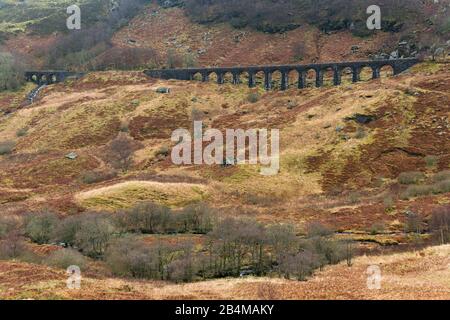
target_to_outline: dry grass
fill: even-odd
[[[176,183],[165,183],[145,181],[129,181],[114,185],[83,192],[75,196],[79,203],[85,207],[91,209],[109,209],[111,210],[132,207],[136,202],[145,200],[168,206],[177,207],[183,206],[203,200],[207,195],[205,187],[198,184]]]
[[[5,299],[50,299],[198,299],[348,299],[450,299],[450,245],[437,247],[432,247],[418,252],[393,254],[385,256],[364,256],[355,259],[352,268],[343,263],[335,266],[330,266],[317,273],[313,279],[303,282],[272,278],[259,278],[223,279],[187,284],[174,284],[152,281],[133,281],[121,279],[83,277],[80,290],[68,290],[65,283],[66,277],[65,272],[47,267],[15,262],[0,262],[0,298]],[[367,267],[377,265],[381,270],[381,290],[370,290],[367,286]]]
[[[423,148],[425,154],[438,154],[446,151],[442,147],[439,151],[428,150],[437,144],[428,139],[413,140],[420,132],[439,137],[435,131],[424,123],[430,117],[429,113],[415,114],[426,104],[430,106],[446,99],[442,90],[436,100],[424,101],[416,107],[419,98],[407,94],[404,89],[412,87],[419,92],[424,92],[435,83],[442,87],[449,74],[443,65],[440,70],[429,74],[429,66],[422,66],[427,71],[418,70],[409,75],[329,88],[266,92],[228,84],[222,86],[212,83],[150,80],[135,72],[105,72],[91,73],[80,81],[48,87],[42,94],[42,99],[32,106],[0,119],[0,138],[18,140],[12,157],[0,159],[1,183],[17,192],[31,188],[36,197],[22,200],[24,206],[32,207],[44,204],[61,207],[59,203],[64,199],[96,209],[111,209],[129,206],[136,201],[152,199],[176,207],[205,197],[193,191],[179,196],[169,192],[136,185],[133,190],[124,190],[75,201],[74,196],[131,180],[144,180],[140,176],[151,176],[150,180],[165,181],[165,177],[178,176],[188,183],[203,180],[208,190],[207,199],[213,206],[231,208],[236,207],[243,212],[253,211],[262,222],[287,221],[300,227],[310,219],[336,220],[342,228],[367,227],[363,219],[365,205],[373,205],[374,196],[391,183],[402,172],[414,170],[419,163],[425,166],[424,161],[394,148],[412,149]],[[202,118],[206,126],[216,128],[277,128],[281,130],[281,166],[279,175],[271,177],[260,176],[258,166],[240,166],[229,168],[217,166],[174,166],[169,157],[154,156],[161,147],[171,147],[170,134],[174,128],[190,128],[193,116]],[[80,175],[87,170],[111,170],[110,165],[102,153],[102,147],[119,133],[123,123],[127,124],[129,135],[142,143],[142,148],[136,151],[131,168],[112,180],[86,185],[81,183]],[[356,113],[375,114],[380,119],[364,126],[365,136],[356,139],[356,134],[362,126],[344,119]],[[363,196],[358,204],[350,205],[346,202],[350,189],[359,189],[370,196]],[[373,219],[384,219],[385,209],[374,206],[366,214]],[[372,191],[371,181],[376,176],[384,176],[386,183]],[[78,160],[70,161],[63,158],[70,150],[79,153]],[[171,87],[171,94],[164,95],[154,92],[160,86]],[[258,91],[260,99],[254,103],[247,102],[248,95]],[[28,128],[28,135],[16,137],[17,128]],[[443,170],[446,157],[441,155],[436,169]],[[247,201],[246,195],[254,195],[254,199],[265,197],[269,201]],[[387,219],[397,220],[394,211]],[[337,197],[331,199],[324,191]]]

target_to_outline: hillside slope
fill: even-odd
[[[328,267],[316,275],[314,279],[304,282],[265,278],[222,279],[188,284],[175,284],[151,281],[134,281],[101,277],[90,274],[83,275],[80,290],[70,290],[66,288],[66,275],[64,271],[25,263],[13,262],[0,262],[0,299],[157,299],[220,299],[224,300],[243,299],[259,300],[278,299],[359,299],[363,300],[380,299],[439,299],[448,300],[450,296],[450,270],[449,266],[450,247],[448,246],[434,247],[412,253],[395,254],[384,256],[365,256],[355,259],[353,266],[349,267],[343,264]],[[368,266],[379,265],[381,272],[380,290],[368,290]]]
[[[6,103],[10,113],[0,118],[0,141],[15,141],[15,146],[11,154],[0,157],[1,202],[3,211],[12,213],[47,208],[66,214],[88,209],[113,210],[131,206],[138,200],[147,199],[175,207],[194,202],[205,201],[232,213],[237,207],[240,214],[255,216],[262,221],[288,221],[299,227],[312,220],[320,220],[342,230],[355,228],[365,230],[376,221],[382,221],[395,231],[402,231],[403,211],[409,208],[426,217],[435,205],[448,203],[450,194],[444,187],[438,194],[424,193],[420,196],[408,193],[410,186],[399,183],[397,179],[402,172],[422,171],[427,178],[418,182],[421,186],[433,184],[434,175],[449,169],[449,86],[450,72],[448,64],[423,64],[400,76],[372,81],[326,88],[264,92],[262,88],[250,89],[242,85],[152,80],[137,72],[103,72],[90,74],[78,82],[54,85],[43,90],[40,100],[31,106],[17,109]],[[245,165],[226,168],[219,166],[178,166],[173,164],[167,152],[174,145],[170,140],[172,130],[190,127],[193,119],[204,121],[206,126],[219,129],[263,127],[281,129],[281,169],[278,175],[271,177],[260,176],[257,166]],[[108,144],[119,135],[126,136],[133,140],[137,148],[130,168],[124,171],[115,169],[113,160],[108,152]],[[375,119],[367,125],[350,119],[356,114],[365,114]],[[86,181],[86,175],[93,172],[105,173],[104,182]],[[2,101],[19,101],[24,92],[13,94],[1,94]],[[166,95],[154,92],[161,86],[171,87],[171,93]],[[181,194],[175,201],[171,195],[176,184]],[[74,151],[78,156],[74,161],[64,157]],[[248,100],[250,94],[258,96],[256,102]],[[386,208],[386,199],[392,199],[391,204]],[[429,158],[435,159],[431,165],[427,164]]]
[[[171,50],[182,56],[189,54],[197,56],[198,64],[203,66],[212,65],[226,66],[239,65],[295,63],[300,62],[298,55],[300,54],[303,62],[318,61],[335,61],[364,59],[384,48],[388,50],[398,42],[400,35],[383,33],[364,39],[353,36],[347,31],[338,32],[326,35],[320,32],[316,27],[305,25],[285,33],[270,34],[259,32],[250,28],[240,29],[235,29],[226,23],[210,25],[194,24],[181,8],[162,9],[155,5],[149,7],[118,32],[113,36],[113,43],[118,46],[146,47],[155,49],[161,57],[167,56],[167,52]],[[302,44],[306,45],[304,49],[297,53],[296,49]],[[351,49],[355,45],[360,47],[359,51],[353,53]]]
[[[133,0],[131,6],[124,3],[121,10],[114,10],[118,2],[106,0],[97,1],[89,0],[78,1],[83,13],[82,30],[78,32],[67,32],[65,25],[66,16],[64,10],[68,4],[66,0],[51,2],[40,0],[23,2],[9,1],[0,7],[0,41],[4,39],[4,50],[28,56],[32,64],[39,66],[79,69],[107,68],[122,65],[124,60],[134,68],[174,65],[178,66],[189,65],[240,65],[365,59],[380,53],[390,53],[397,49],[400,41],[408,41],[411,51],[427,51],[433,44],[439,46],[445,44],[448,27],[448,13],[446,3],[418,2],[417,7],[410,4],[406,10],[395,1],[390,0],[383,4],[383,31],[367,32],[364,21],[366,14],[364,8],[357,8],[358,28],[365,32],[358,36],[351,24],[352,19],[339,3],[332,4],[339,7],[340,14],[329,8],[325,1],[316,6],[307,2],[304,7],[313,13],[304,19],[282,32],[268,31],[264,32],[251,24],[236,27],[232,12],[221,16],[214,13],[220,6],[209,12],[208,5],[198,13],[189,5],[197,1],[188,1],[186,6],[160,5],[158,1]],[[149,49],[152,57],[137,65],[130,63],[129,58],[116,53],[119,48]],[[265,10],[260,18],[252,19],[265,25],[264,16],[277,25],[277,19],[282,20],[304,14],[291,12],[289,7],[282,7],[276,15],[271,15]],[[233,2],[228,9],[232,11],[237,2]],[[239,5],[235,15],[244,9]],[[328,27],[324,27],[319,21],[325,21]],[[310,22],[316,17],[317,23]],[[68,45],[71,50],[64,50]]]

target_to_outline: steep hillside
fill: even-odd
[[[389,54],[396,50],[400,41],[406,41],[410,48],[409,53],[426,51],[444,45],[447,40],[449,15],[447,2],[420,1],[401,3],[391,0],[383,1],[383,30],[368,33],[364,22],[367,17],[365,4],[351,5],[345,1],[313,1],[284,1],[279,3],[263,0],[247,3],[255,9],[250,12],[241,1],[214,1],[207,5],[201,5],[195,0],[165,2],[140,0],[119,1],[101,0],[84,0],[78,2],[83,13],[81,31],[70,32],[65,29],[66,14],[65,9],[68,4],[65,0],[51,2],[41,0],[37,1],[2,1],[0,8],[0,38],[4,43],[4,50],[28,56],[31,64],[48,68],[93,69],[138,69],[161,66],[226,65],[274,63],[297,63],[301,62],[364,59],[382,53]],[[130,53],[117,51],[121,48],[136,49],[148,49],[140,59],[130,59]],[[136,51],[135,56],[143,55],[142,51]],[[277,6],[275,15],[269,13],[275,10],[272,6]]]
[[[385,51],[394,48],[400,36],[395,34],[381,33],[366,39],[357,38],[347,31],[343,31],[327,35],[320,32],[316,27],[305,25],[282,34],[271,34],[259,32],[250,28],[236,29],[226,23],[207,25],[194,24],[181,8],[162,9],[157,6],[150,6],[114,36],[113,43],[118,46],[146,47],[155,49],[161,57],[165,57],[170,50],[182,56],[193,55],[197,59],[199,65],[216,65],[223,66],[258,64],[294,63],[316,61],[334,61],[363,59],[385,47]],[[354,45],[361,47],[356,52],[351,50]]]
[[[74,4],[79,5],[83,13],[83,27],[87,27],[100,21],[106,16],[109,8],[110,1],[106,0],[79,0],[75,1],[63,0],[52,1],[44,0],[28,0],[24,1],[8,0],[2,0],[0,3],[0,35],[7,37],[24,33],[31,34],[48,35],[57,32],[67,32],[66,21],[66,8]]]
[[[422,196],[412,193],[410,185],[399,183],[399,174],[412,171],[422,171],[425,177],[416,183],[424,186],[433,184],[435,174],[449,169],[449,147],[448,142],[449,128],[449,85],[450,71],[447,64],[425,63],[398,77],[390,78],[384,72],[382,79],[337,87],[298,89],[293,88],[285,92],[264,92],[262,88],[250,89],[243,84],[239,86],[228,84],[221,86],[211,83],[150,80],[138,72],[102,72],[89,74],[80,81],[54,85],[43,90],[39,101],[28,107],[5,105],[12,113],[2,116],[0,124],[0,141],[14,141],[14,151],[0,158],[1,201],[4,212],[18,213],[39,208],[51,208],[65,214],[88,209],[111,210],[127,207],[142,199],[148,199],[174,207],[203,200],[232,214],[238,207],[240,214],[255,216],[262,221],[289,221],[300,228],[305,222],[317,219],[343,230],[350,229],[367,230],[376,221],[383,221],[392,231],[403,231],[404,210],[411,209],[426,217],[435,205],[449,202],[449,195],[445,185],[438,194],[424,191]],[[170,160],[171,132],[179,128],[191,128],[192,119],[203,119],[206,126],[218,129],[260,127],[281,129],[281,168],[278,176],[264,177],[258,173],[258,166],[174,166]],[[126,171],[115,169],[114,160],[108,151],[108,145],[117,135],[129,137],[137,145],[132,164]],[[93,183],[85,178],[94,171],[106,175],[103,182]],[[3,101],[19,101],[24,92],[1,95]],[[369,124],[359,123],[351,118],[355,114],[367,115],[372,120]],[[171,93],[165,95],[154,92],[161,86],[171,87]],[[176,201],[171,195],[175,186],[181,191]],[[73,161],[64,156],[74,151],[79,156]],[[257,97],[257,102],[250,99],[251,94]]]
[[[66,0],[13,1],[0,0],[0,59],[0,251],[0,298],[36,298],[193,299],[197,298],[304,299],[337,298],[373,299],[418,298],[449,298],[448,267],[450,231],[450,65],[446,54],[448,2],[383,0],[383,31],[363,32],[366,2],[311,0],[198,1],[194,0],[148,1],[77,0],[85,13],[81,32],[64,31]],[[322,88],[315,88],[316,75],[311,69],[306,76],[306,89],[298,90],[296,71],[288,75],[288,89],[280,92],[281,72],[273,73],[273,90],[264,91],[262,74],[256,74],[256,87],[248,88],[245,74],[237,85],[228,73],[220,86],[213,75],[207,82],[150,79],[142,72],[143,68],[277,64],[370,59],[381,53],[390,53],[401,46],[400,55],[418,51],[421,55],[440,52],[438,61],[427,59],[396,77],[390,67],[382,67],[380,78],[372,80],[372,69],[363,68],[360,81],[353,84],[351,71],[343,69],[341,86],[333,86],[333,73],[326,71]],[[280,133],[280,167],[274,176],[261,175],[262,164],[237,164],[229,159],[220,164],[176,165],[171,152],[181,143],[171,140],[174,130],[185,129],[192,134],[194,121],[202,121],[203,129],[278,129]],[[26,98],[35,85],[21,81],[24,68],[91,70],[79,79],[40,87],[38,97],[31,102]],[[64,269],[71,264],[82,267],[83,291],[66,291]],[[382,290],[367,289],[367,267],[379,265],[383,276]],[[241,278],[249,273],[258,277]]]

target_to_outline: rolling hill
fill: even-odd
[[[149,79],[140,68],[168,66],[221,66],[359,60],[397,49],[399,42],[420,43],[408,36],[434,34],[443,42],[435,28],[444,26],[438,18],[446,15],[445,2],[436,7],[424,1],[426,19],[416,15],[399,31],[385,30],[361,37],[347,23],[353,22],[338,14],[324,24],[307,21],[301,13],[290,15],[287,22],[263,16],[263,25],[248,22],[248,15],[223,13],[221,1],[211,1],[212,7],[196,8],[197,1],[170,1],[165,4],[136,0],[133,7],[117,14],[124,19],[104,30],[117,8],[117,1],[78,1],[86,14],[82,33],[68,36],[61,21],[67,1],[0,1],[0,36],[3,40],[2,50],[23,56],[36,68],[48,66],[50,55],[55,68],[92,69],[82,78],[43,87],[34,103],[28,104],[26,96],[35,86],[28,82],[17,90],[0,91],[0,298],[127,299],[277,299],[358,299],[449,298],[448,245],[432,246],[445,241],[443,233],[436,233],[436,209],[447,214],[450,203],[450,67],[448,60],[424,61],[396,77],[390,68],[383,68],[380,79],[370,80],[371,70],[363,70],[361,82],[352,83],[351,74],[344,73],[342,86],[332,86],[332,74],[325,74],[325,87],[315,88],[313,74],[307,75],[308,88],[299,90],[291,73],[288,91],[265,91],[259,80],[256,89],[243,84],[233,85],[228,77],[224,83]],[[53,261],[55,252],[69,253],[65,242],[29,236],[34,233],[33,214],[45,216],[51,211],[62,224],[90,212],[97,225],[95,218],[116,219],[139,213],[141,203],[156,203],[159,215],[189,216],[191,208],[208,208],[217,220],[243,219],[238,221],[290,227],[303,252],[310,250],[302,241],[308,240],[311,224],[329,228],[330,232],[317,238],[326,244],[345,243],[347,252],[353,244],[358,256],[314,266],[315,272],[307,282],[275,278],[277,272],[267,272],[264,277],[209,279],[199,272],[195,282],[182,284],[117,274],[104,256],[71,251],[76,259],[83,253],[83,284],[88,290],[72,291],[65,289],[65,271]],[[171,159],[171,133],[178,128],[191,130],[193,120],[203,121],[204,128],[233,129],[263,128],[280,130],[280,170],[276,176],[261,176],[258,165],[175,165]],[[199,256],[212,248],[210,233],[170,230],[159,234],[151,226],[140,233],[123,228],[115,234],[119,240],[132,234],[143,247],[127,251],[168,244],[180,252],[188,247]],[[381,265],[385,281],[381,291],[371,291],[366,288],[366,272],[369,265]],[[75,54],[61,49],[66,44],[78,45],[77,40],[109,30],[95,46],[86,41]],[[118,70],[127,60],[140,60],[128,70]],[[273,254],[268,248],[268,263],[276,271],[280,264],[272,262]],[[287,10],[306,1],[285,1]],[[3,257],[16,249],[27,253]],[[280,73],[273,74],[274,85],[280,83]],[[144,52],[150,56],[149,61],[137,59]],[[190,269],[180,263],[169,268]],[[9,233],[11,225],[25,226]],[[397,19],[390,26],[405,22]]]

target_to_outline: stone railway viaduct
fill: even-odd
[[[200,68],[174,69],[146,70],[144,71],[149,77],[164,79],[193,80],[199,75],[204,82],[209,81],[212,74],[215,74],[218,83],[223,85],[227,74],[231,75],[233,84],[237,84],[241,83],[241,78],[245,73],[248,78],[248,86],[252,87],[256,86],[256,74],[264,73],[264,86],[266,90],[272,89],[272,75],[276,72],[281,73],[281,79],[280,90],[286,90],[289,85],[289,75],[294,70],[298,76],[297,85],[298,88],[305,88],[307,75],[310,70],[315,71],[315,83],[316,87],[323,87],[325,71],[333,71],[333,84],[337,85],[341,84],[341,76],[345,70],[350,70],[352,74],[352,82],[360,81],[362,68],[368,67],[372,69],[372,79],[380,78],[380,70],[385,66],[390,66],[393,70],[394,75],[399,74],[419,62],[417,58],[406,58],[404,59],[380,60],[349,62],[336,62],[315,64],[299,65],[279,65],[257,66],[222,67]]]
[[[69,78],[78,78],[85,74],[82,73],[70,72],[62,70],[42,70],[40,71],[25,71],[25,77],[26,81],[33,82],[39,85],[46,84],[50,84],[62,82]]]
[[[349,70],[352,74],[352,82],[359,82],[362,68],[369,67],[372,71],[372,79],[380,78],[380,70],[385,66],[390,66],[393,70],[394,75],[399,74],[419,62],[417,58],[407,58],[405,59],[379,60],[348,62],[336,62],[315,64],[299,65],[279,65],[257,66],[219,67],[176,69],[145,70],[144,73],[150,77],[164,79],[193,80],[199,75],[204,82],[209,81],[212,74],[215,74],[218,83],[223,84],[227,75],[231,75],[233,84],[237,84],[241,83],[241,78],[245,73],[248,78],[248,87],[255,87],[257,83],[256,79],[258,74],[264,74],[264,86],[266,90],[272,89],[272,75],[276,72],[281,73],[281,79],[280,90],[286,90],[289,86],[289,75],[294,70],[298,76],[297,81],[297,88],[305,88],[307,84],[306,80],[308,72],[312,69],[315,73],[315,83],[316,87],[321,87],[324,83],[324,74],[328,71],[333,71],[333,84],[337,85],[341,84],[341,78],[344,70]],[[26,80],[34,82],[40,85],[45,84],[49,84],[61,82],[70,77],[78,78],[84,75],[83,73],[70,72],[62,70],[49,70],[47,71],[26,71],[25,76]]]

